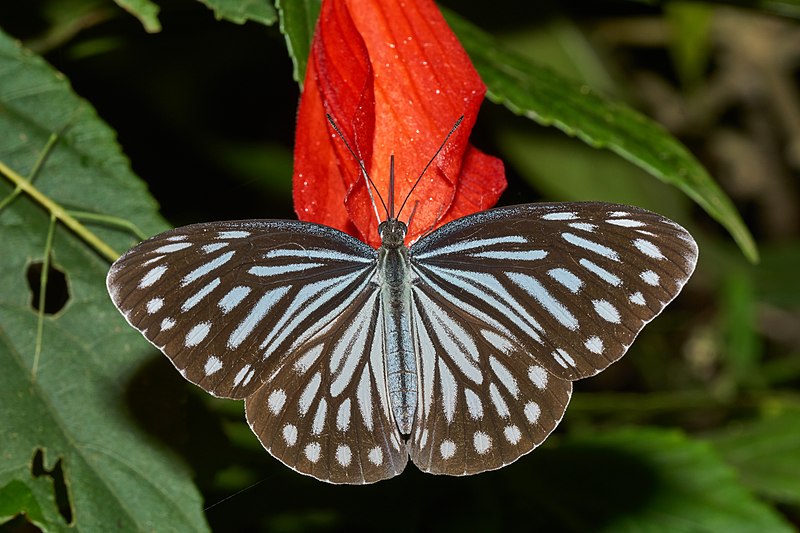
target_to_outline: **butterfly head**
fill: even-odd
[[[407,230],[407,225],[404,223],[396,219],[391,218],[379,224],[378,228],[378,232],[381,238],[383,247],[390,248],[399,248],[404,246],[404,241]]]

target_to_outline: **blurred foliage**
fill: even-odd
[[[45,531],[89,527],[103,516],[104,498],[128,499],[126,526],[155,530],[202,527],[196,489],[206,501],[205,520],[220,531],[501,530],[538,527],[550,531],[784,531],[800,527],[800,226],[800,95],[797,72],[800,43],[798,2],[498,1],[488,10],[483,2],[452,0],[452,19],[497,101],[540,122],[517,116],[500,106],[485,105],[472,139],[484,150],[505,159],[510,185],[501,203],[601,199],[642,205],[676,219],[696,235],[702,251],[698,271],[681,296],[642,334],[623,360],[597,377],[580,382],[563,423],[541,449],[500,471],[463,479],[424,476],[411,465],[399,478],[367,487],[335,487],[295,474],[265,453],[245,423],[240,402],[215,400],[189,384],[114,311],[104,295],[103,272],[109,262],[27,196],[16,194],[11,180],[0,176],[0,358],[3,362],[0,451],[0,523],[25,532],[28,520]],[[125,218],[149,235],[165,226],[153,203],[129,167],[146,182],[172,224],[218,219],[291,217],[291,158],[296,106],[317,0],[119,0],[31,0],[0,3],[0,29],[22,44],[2,38],[0,78],[0,160],[119,251],[137,238],[108,215]],[[672,145],[692,165],[699,161],[742,216],[761,253],[760,264],[749,263],[725,230],[683,193],[648,176],[660,172],[686,189],[678,164],[643,164],[651,140]],[[50,262],[66,275],[67,304],[54,315],[36,312],[29,268]],[[617,130],[624,157],[595,149],[544,125],[554,123],[594,145],[611,146],[601,121],[586,122],[587,115],[637,117],[634,108],[652,119],[642,122],[649,132],[631,144],[630,130]],[[174,524],[158,524],[149,484],[92,455],[110,447],[127,456],[150,483],[164,488],[178,512]],[[521,89],[526,84],[545,83],[558,88],[548,99]],[[509,78],[491,76],[511,64],[522,67]],[[572,98],[589,86],[593,104]],[[402,502],[402,518],[389,518],[394,502]],[[27,375],[37,353],[38,376]]]

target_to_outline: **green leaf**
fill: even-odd
[[[737,469],[742,480],[748,487],[767,498],[786,504],[800,505],[800,483],[797,476],[800,471],[800,408],[786,405],[781,405],[773,412],[754,420],[738,424],[712,435],[710,439],[721,455]]]
[[[46,520],[38,501],[31,488],[24,483],[18,480],[13,480],[0,489],[0,524],[4,523],[14,517],[20,514],[24,514],[30,522],[37,524],[41,527],[45,527]]]
[[[728,230],[750,261],[757,261],[758,253],[754,240],[730,200],[686,148],[659,125],[627,106],[606,100],[585,85],[571,81],[512,52],[502,49],[488,34],[448,11],[444,11],[450,25],[469,54],[477,70],[488,87],[487,97],[496,103],[502,104],[514,112],[532,119],[543,125],[553,125],[570,135],[576,136],[591,146],[609,149],[642,168],[655,177],[682,190]]]
[[[293,62],[293,76],[296,82],[300,84],[302,89],[312,39],[322,0],[276,0],[275,4],[280,17],[280,30],[285,36],[288,52]]]
[[[671,54],[678,73],[684,86],[691,88],[696,86],[702,79],[708,64],[711,53],[711,36],[713,17],[714,12],[712,7],[698,2],[683,2],[676,1],[665,6],[665,12],[670,31],[670,43]]]
[[[685,208],[689,201],[677,190],[660,183],[649,183],[643,179],[647,174],[641,169],[607,151],[599,151],[585,145],[577,144],[564,136],[546,135],[523,131],[519,127],[498,131],[497,139],[504,158],[520,171],[525,179],[550,199],[557,201],[578,201],[587,199],[625,203],[655,210],[676,220],[688,215]]]
[[[720,328],[723,338],[724,364],[735,383],[758,385],[760,362],[763,350],[762,341],[756,329],[757,318],[756,314],[757,306],[753,277],[747,272],[739,269],[734,269],[722,279],[721,293],[719,299],[722,324]]]
[[[118,5],[139,19],[147,32],[156,33],[162,29],[158,18],[160,7],[150,0],[114,0]]]
[[[655,429],[630,428],[611,430],[567,438],[559,447],[539,450],[526,460],[527,476],[517,476],[520,494],[540,493],[546,500],[538,499],[536,513],[531,514],[530,529],[549,530],[629,532],[686,532],[709,531],[742,532],[768,531],[773,532],[792,531],[791,527],[772,509],[754,497],[738,480],[733,470],[723,462],[708,443],[690,439],[680,432]]]
[[[277,19],[277,15],[275,9],[268,0],[198,0],[202,3],[214,11],[215,17],[219,20],[226,20],[238,24],[243,24],[250,20],[268,26],[274,24]]]
[[[789,309],[800,309],[800,286],[798,282],[797,267],[800,263],[800,244],[795,240],[790,240],[779,244],[769,244],[764,250],[762,263],[752,270],[752,274],[757,283],[758,296],[767,303]]]
[[[167,228],[142,182],[133,175],[114,138],[114,132],[100,120],[92,108],[72,92],[66,79],[43,61],[0,32],[0,162],[12,169],[0,174],[0,350],[0,425],[3,434],[0,458],[0,487],[16,487],[16,481],[30,487],[50,529],[67,529],[70,516],[70,529],[139,531],[206,530],[200,497],[183,462],[131,417],[137,391],[134,379],[148,357],[157,352],[119,316],[107,295],[104,280],[110,263],[85,239],[92,234],[99,243],[123,251],[137,239],[110,224],[110,218],[89,228],[76,224],[69,230],[59,221],[55,226],[52,249],[48,245],[52,215],[66,221],[66,209],[98,215],[117,215],[133,221],[147,235]],[[39,281],[36,266],[49,261],[53,267],[45,293],[56,308],[42,315],[34,307]],[[52,133],[58,134],[55,144],[22,195],[15,193],[10,181],[17,174],[30,177]],[[66,292],[66,304],[51,297],[59,290]],[[59,282],[55,269],[65,277]]]

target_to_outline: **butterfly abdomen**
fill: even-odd
[[[383,318],[387,381],[390,401],[395,421],[401,434],[410,435],[416,410],[417,400],[417,368],[411,331],[410,265],[408,255],[408,250],[405,246],[389,247],[383,245],[379,251],[378,271],[381,288],[381,303]]]

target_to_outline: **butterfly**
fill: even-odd
[[[411,459],[420,470],[436,474],[465,475],[496,469],[513,462],[543,442],[563,418],[575,380],[594,375],[622,357],[642,328],[676,297],[695,269],[698,247],[689,232],[658,214],[630,206],[588,202],[531,204],[497,208],[460,218],[432,231],[408,247],[403,243],[407,227],[391,213],[378,228],[383,242],[378,250],[336,229],[312,223],[283,220],[254,220],[201,223],[171,230],[138,244],[113,264],[107,278],[108,292],[127,321],[165,354],[184,377],[215,396],[244,400],[247,422],[267,451],[292,469],[330,483],[366,484],[398,475]]]

